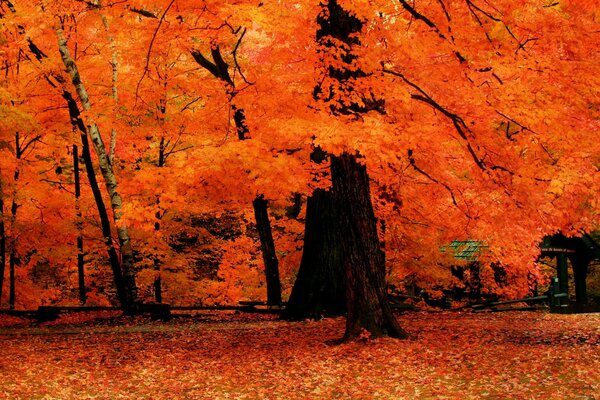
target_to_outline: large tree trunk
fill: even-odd
[[[347,322],[344,340],[351,340],[361,336],[364,332],[373,337],[387,335],[399,338],[407,336],[393,315],[387,298],[385,276],[385,256],[378,238],[377,226],[370,195],[368,174],[365,166],[358,163],[356,155],[345,153],[340,156],[330,156],[332,191],[339,219],[340,235],[346,283]],[[368,75],[364,71],[356,68],[356,47],[360,46],[360,35],[364,22],[341,7],[336,0],[330,0],[322,4],[322,12],[317,19],[319,27],[316,34],[320,52],[333,52],[341,62],[335,65],[323,65],[324,74],[331,78],[329,87],[322,87],[320,83],[313,92],[313,96],[324,103],[334,115],[359,115],[373,111],[384,113],[384,100],[375,98],[371,92],[359,93],[362,101],[352,102],[336,100],[330,93],[356,91],[356,81]]]
[[[277,305],[281,304],[281,291],[278,264],[268,213],[267,202],[261,194],[253,200],[253,205],[256,221],[256,225],[259,235],[265,268],[267,291],[267,305]]]
[[[331,156],[331,173],[334,199],[339,213],[339,220],[343,236],[341,236],[346,283],[347,319],[344,340],[357,339],[365,330],[372,338],[386,335],[398,338],[406,337],[406,334],[393,315],[387,298],[385,276],[385,259],[378,237],[376,221],[371,201],[368,174],[365,166],[358,163],[356,156],[345,153],[340,156]]]
[[[136,312],[138,300],[133,261],[133,254],[128,229],[122,220],[122,199],[118,189],[118,184],[101,135],[96,124],[91,123],[87,126],[98,160],[100,168],[110,199],[120,247],[122,277],[124,284],[125,293],[123,305],[125,312],[130,313]],[[83,108],[86,112],[91,109],[91,104],[86,90],[76,65],[69,52],[66,39],[62,30],[57,28],[58,45],[62,60],[77,92]]]
[[[287,305],[281,318],[292,320],[318,319],[324,316],[331,316],[340,315],[346,312],[345,287],[345,277],[340,246],[342,234],[338,221],[338,216],[331,192],[323,189],[316,189],[307,200],[304,245],[300,267]]]

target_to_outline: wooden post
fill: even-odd
[[[557,274],[559,282],[558,288],[560,293],[566,293],[568,296],[568,265],[567,254],[561,251],[557,256]],[[567,297],[560,297],[559,302],[560,306],[566,306],[569,300],[567,295]]]
[[[577,306],[584,306],[587,302],[587,293],[586,280],[588,269],[589,262],[589,258],[582,256],[577,257],[572,257],[570,258],[573,270],[575,287],[576,301]]]

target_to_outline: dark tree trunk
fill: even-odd
[[[16,257],[16,252],[14,244],[10,249],[9,262],[9,310],[13,310],[15,306],[15,302],[16,298],[15,293],[15,267],[17,262]]]
[[[566,253],[562,252],[557,255],[557,275],[559,279],[559,289],[560,293],[565,293],[568,295],[569,291],[568,272],[568,258]],[[569,302],[568,296],[566,297],[559,298],[559,302],[561,306],[566,306]]]
[[[9,252],[9,309],[13,310],[15,306],[16,296],[16,292],[15,288],[16,284],[15,279],[15,270],[17,262],[16,246],[17,242],[17,236],[15,230],[15,226],[17,215],[18,206],[16,196],[17,198],[17,187],[20,175],[19,164],[23,152],[22,145],[19,133],[15,132],[15,156],[17,164],[15,168],[13,179],[14,185],[13,196],[11,206],[11,240]]]
[[[590,260],[588,257],[580,256],[578,257],[572,257],[570,258],[573,270],[575,288],[576,302],[577,306],[582,306],[587,304],[587,291],[586,280],[588,271],[588,267]]]
[[[157,270],[158,271],[153,283],[154,288],[154,292],[155,302],[158,303],[162,303],[162,281],[160,273],[160,265],[157,266],[157,260],[155,260],[155,270]]]
[[[84,256],[83,233],[83,220],[80,205],[81,188],[80,185],[80,174],[79,161],[78,146],[74,144],[72,148],[73,152],[74,178],[75,194],[75,205],[77,222],[76,223],[78,232],[77,241],[77,260],[78,280],[79,298],[81,305],[86,303],[85,272],[84,269]]]
[[[79,109],[75,100],[69,92],[63,91],[63,97],[67,103],[70,116],[73,127],[79,130],[82,147],[82,154],[88,179],[98,211],[103,235],[109,258],[109,262],[112,270],[118,297],[124,311],[130,311],[134,305],[129,291],[126,287],[126,283],[124,279],[118,254],[113,242],[111,231],[110,219],[96,177],[89,145],[87,129],[81,117]]]
[[[6,262],[6,238],[5,234],[4,213],[4,196],[2,184],[2,179],[0,176],[0,309],[1,307],[2,298],[3,290],[4,278]]]
[[[316,189],[307,200],[304,245],[301,263],[291,294],[282,318],[292,320],[318,319],[324,316],[342,315],[346,310],[345,287],[345,278],[340,245],[341,232],[338,223],[338,217],[331,192],[323,189]]]
[[[156,303],[162,303],[162,287],[161,266],[161,262],[157,254],[155,255],[153,261],[155,273],[153,285],[154,293],[154,298]],[[162,169],[165,165],[167,156],[165,140],[164,136],[162,136],[159,145],[159,153],[157,166]],[[154,230],[157,234],[160,230],[162,215],[160,207],[160,195],[157,194],[156,201],[157,211],[156,209],[155,218]],[[160,109],[161,113],[160,112],[161,117],[160,122],[164,122],[164,116],[166,112],[166,99]]]
[[[281,304],[281,293],[279,277],[278,261],[271,233],[271,227],[267,211],[266,202],[261,194],[253,202],[256,218],[256,225],[259,232],[262,252],[265,265],[268,304]],[[191,55],[197,63],[226,85],[228,95],[231,102],[231,110],[237,135],[239,140],[245,140],[249,139],[249,129],[247,125],[246,116],[243,108],[238,108],[233,100],[237,93],[234,81],[229,73],[229,66],[225,61],[221,53],[219,45],[211,49],[211,60],[199,51],[195,50],[191,50]],[[259,212],[257,212],[257,204],[259,207]]]
[[[267,304],[272,305],[277,305],[281,304],[281,291],[278,264],[268,213],[267,202],[261,194],[253,200],[253,205],[256,221],[256,225],[259,235],[265,268],[267,291]]]
[[[385,256],[378,238],[377,225],[371,201],[368,175],[365,166],[357,163],[357,156],[345,153],[340,156],[330,156],[332,188],[333,197],[339,217],[340,236],[346,282],[347,321],[344,340],[351,340],[359,337],[366,331],[372,337],[387,335],[399,338],[407,337],[393,315],[387,297],[385,277]],[[319,43],[319,52],[334,52],[340,63],[323,65],[324,74],[330,78],[328,87],[323,87],[321,83],[314,88],[313,96],[327,106],[334,115],[359,115],[373,111],[385,114],[383,99],[377,99],[375,95],[367,90],[359,94],[361,101],[343,102],[335,99],[333,93],[356,91],[356,81],[368,75],[364,71],[356,68],[356,61],[359,56],[355,50],[360,44],[360,34],[365,22],[342,8],[336,0],[329,0],[322,4],[322,11],[317,19],[318,27],[316,38]]]
[[[365,166],[358,163],[356,156],[345,153],[340,156],[331,156],[331,173],[334,199],[339,215],[344,266],[346,277],[347,322],[344,340],[357,339],[365,330],[372,338],[386,335],[398,338],[406,337],[406,334],[393,315],[387,298],[385,276],[385,259],[378,237],[376,221],[371,201],[368,174]]]
[[[18,206],[16,202],[16,188],[13,193],[13,198],[11,208],[11,233],[12,237],[11,242],[9,256],[9,309],[14,309],[15,303],[15,269],[17,261],[16,258],[16,241],[15,223],[17,214]],[[14,183],[16,187],[19,177],[19,170],[17,166],[14,175]]]

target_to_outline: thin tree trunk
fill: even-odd
[[[334,199],[339,213],[342,236],[342,245],[346,282],[347,319],[344,340],[357,339],[365,330],[372,338],[386,335],[398,338],[405,338],[406,334],[393,315],[387,298],[385,276],[385,259],[378,237],[376,221],[371,201],[368,174],[365,166],[358,163],[356,156],[345,153],[340,156],[331,156],[331,173]]]
[[[77,263],[78,277],[79,299],[81,304],[85,304],[86,302],[85,274],[84,269],[84,256],[83,233],[83,220],[80,205],[81,188],[80,187],[80,174],[79,163],[78,146],[74,144],[72,148],[73,152],[74,178],[75,194],[76,224],[78,233],[77,240]]]
[[[125,292],[125,302],[122,304],[126,312],[134,312],[138,303],[138,299],[131,243],[127,226],[122,222],[122,198],[118,191],[118,185],[117,180],[109,160],[107,152],[102,137],[99,132],[97,125],[92,123],[88,125],[88,131],[92,141],[111,202],[111,206],[120,246],[121,264],[121,268],[124,284]],[[91,104],[85,87],[82,81],[76,65],[70,54],[62,29],[56,29],[58,40],[59,50],[64,64],[72,80],[72,83],[76,90],[84,110],[88,112],[91,108]]]
[[[158,303],[162,303],[162,286],[161,267],[161,263],[159,258],[156,254],[153,259],[155,272],[154,285],[153,283],[154,289],[155,301]],[[160,225],[162,218],[162,214],[160,208],[160,196],[161,195],[157,194],[156,199],[156,203],[157,209],[155,215],[155,219],[154,230],[157,235],[160,229]],[[162,136],[159,145],[159,150],[158,167],[162,168],[165,164],[166,160],[165,145],[165,140]]]
[[[211,49],[211,53],[212,61],[207,58],[199,51],[193,50],[190,53],[197,63],[226,85],[233,113],[233,118],[236,131],[239,140],[245,140],[249,139],[249,129],[246,122],[246,116],[243,108],[238,108],[233,100],[237,93],[235,84],[229,73],[229,66],[224,60],[221,54],[219,46]],[[278,261],[274,245],[271,234],[271,227],[266,208],[266,202],[261,194],[253,201],[253,206],[255,210],[255,216],[258,216],[255,203],[259,199],[265,202],[265,210],[259,214],[268,216],[266,218],[256,219],[256,225],[259,232],[264,231],[264,236],[260,234],[261,249],[265,263],[265,269],[267,285],[267,304],[279,304],[281,301]],[[271,237],[270,242],[265,242],[269,236]],[[265,232],[269,232],[268,236]]]
[[[5,269],[6,263],[6,238],[4,218],[4,195],[2,182],[2,178],[0,175],[0,308],[1,308],[3,289]]]
[[[20,162],[22,155],[22,145],[19,132],[15,132],[15,154],[16,164],[13,177],[13,182],[14,186],[11,207],[11,213],[10,226],[11,238],[9,250],[9,309],[13,310],[15,306],[16,295],[15,290],[16,283],[15,280],[15,270],[17,262],[16,246],[17,242],[16,226],[16,221],[18,208],[17,199],[17,187],[20,176]]]
[[[69,92],[63,90],[63,97],[67,103],[72,125],[80,132],[80,136],[82,147],[81,151],[85,166],[87,176],[97,208],[100,220],[102,232],[109,257],[109,263],[112,270],[118,297],[122,307],[126,307],[128,300],[127,292],[123,278],[121,267],[118,254],[113,242],[110,221],[108,214],[96,176],[89,145],[87,129],[81,117],[79,109],[75,100]]]
[[[272,305],[277,305],[281,304],[281,291],[278,264],[268,213],[267,202],[261,194],[253,200],[253,205],[255,216],[257,229],[259,234],[265,269],[267,292],[267,304]]]
[[[298,274],[285,310],[281,318],[292,320],[318,319],[324,316],[340,315],[346,312],[345,289],[345,278],[340,242],[342,236],[338,222],[338,217],[331,192],[323,189],[317,189],[308,197],[307,204],[303,253]]]
[[[15,306],[16,295],[15,290],[16,283],[15,280],[15,269],[17,261],[16,258],[16,252],[17,236],[15,230],[15,226],[18,207],[16,200],[17,191],[16,187],[19,177],[19,170],[17,165],[14,175],[14,180],[15,188],[13,192],[13,198],[11,208],[11,224],[10,222],[11,240],[9,250],[9,309],[13,310]]]
[[[16,250],[14,250],[16,242],[11,244],[9,259],[9,310],[13,310],[15,306],[15,302],[16,298],[15,293],[15,277],[16,255]]]
[[[14,171],[13,180],[14,187],[11,208],[10,230],[11,234],[11,238],[9,250],[9,309],[13,310],[15,306],[16,295],[15,290],[15,269],[17,261],[16,258],[16,251],[17,237],[15,229],[18,207],[16,196],[17,196],[17,187],[20,175],[20,161],[22,153],[21,152],[21,145],[19,133],[15,132],[15,150],[16,166]]]
[[[27,150],[32,151],[36,144],[41,138],[41,136],[29,137],[26,135],[22,138],[18,131],[15,134],[15,154],[16,164],[13,177],[14,183],[13,195],[11,207],[11,211],[10,230],[11,234],[9,258],[9,308],[14,310],[16,292],[15,288],[16,284],[15,279],[16,272],[15,270],[16,266],[19,262],[16,249],[17,245],[16,222],[18,208],[17,197],[17,188],[20,175],[20,165],[21,161],[24,157]]]

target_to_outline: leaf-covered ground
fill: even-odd
[[[300,323],[281,322],[272,317],[238,314],[199,315],[165,322],[152,322],[146,319],[127,319],[110,314],[66,315],[53,323],[35,324],[12,317],[0,316],[0,399],[11,399],[378,399],[600,399],[600,314],[574,315],[554,315],[538,312],[479,314],[448,312],[402,314],[399,319],[413,337],[408,340],[381,339],[333,346],[326,342],[340,337],[345,323],[342,318]]]

